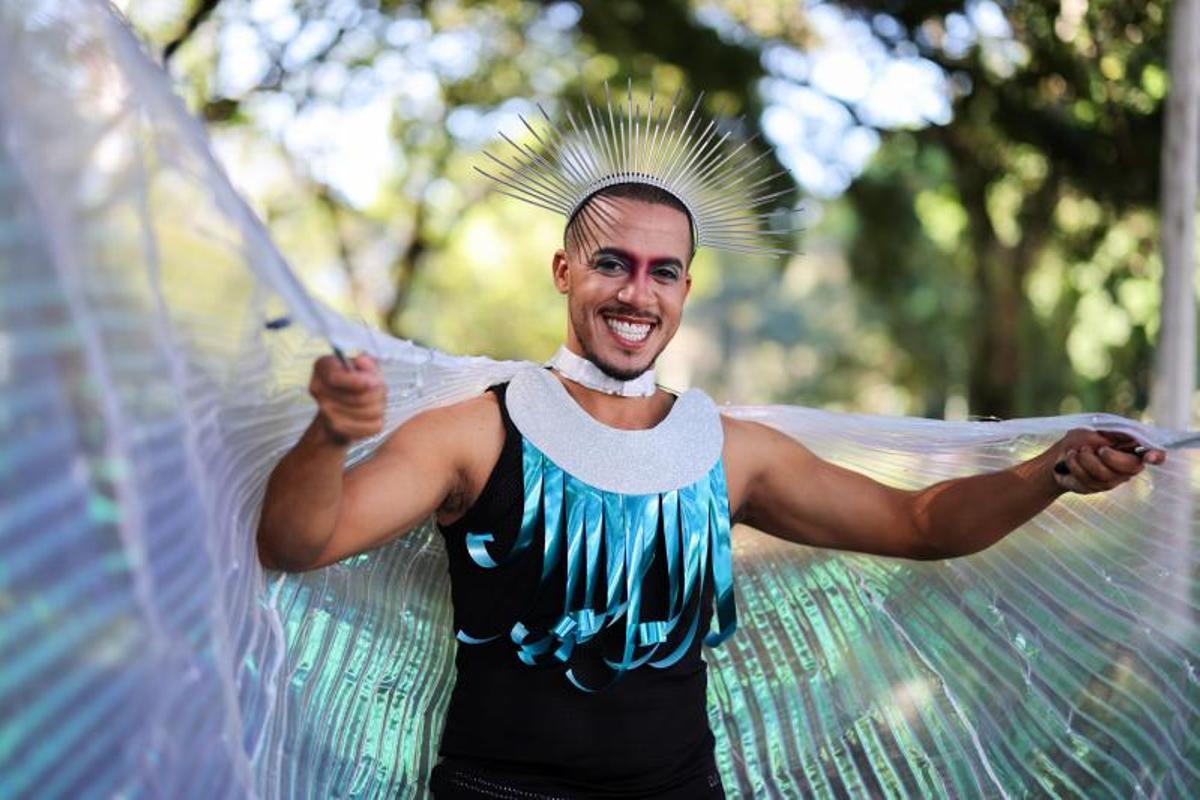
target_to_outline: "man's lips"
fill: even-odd
[[[648,324],[655,327],[659,322],[658,316],[645,316],[601,311],[600,316],[605,319],[612,319],[635,324]]]
[[[653,330],[657,325],[657,321],[643,317],[620,314],[601,314],[607,329],[619,345],[627,349],[636,349],[641,347],[646,341]]]

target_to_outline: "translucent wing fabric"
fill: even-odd
[[[1200,789],[1197,729],[1200,693],[1197,679],[1195,457],[1174,451],[1165,466],[1105,496],[1067,496],[996,546],[973,557],[941,562],[907,562],[802,550],[754,533],[743,537],[734,559],[744,626],[722,650],[710,651],[725,767],[744,795],[966,797],[1057,796],[1081,797],[1190,797]],[[1034,454],[1067,428],[1086,425],[1125,430],[1153,439],[1162,434],[1114,417],[1079,416],[990,423],[952,423],[836,415],[798,408],[736,409],[796,435],[824,456],[893,484],[915,488],[944,478],[999,468]]]
[[[446,356],[356,328],[308,298],[209,154],[202,129],[171,94],[167,80],[112,11],[99,1],[0,2],[0,797],[423,797],[452,680],[453,638],[444,550],[428,525],[377,552],[299,577],[262,572],[255,557],[253,531],[266,475],[312,417],[305,389],[312,358],[327,350],[326,338],[380,355],[390,382],[389,429],[423,408],[459,400],[511,375],[517,364]],[[1180,450],[1164,465],[1110,495],[1065,498],[997,547],[963,560],[915,563],[809,550],[738,528],[734,538],[739,631],[710,651],[710,718],[731,797],[1187,796],[1200,788],[1200,696],[1194,455]],[[1121,427],[1156,443],[1173,435],[1108,416],[956,424],[773,407],[729,409],[794,434],[821,455],[888,482],[909,487],[1012,464],[1078,425]],[[295,323],[278,331],[263,324],[285,314]]]

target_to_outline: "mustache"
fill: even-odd
[[[656,324],[660,322],[660,318],[656,315],[624,306],[606,306],[599,309],[599,313],[627,317],[627,318],[640,320]]]

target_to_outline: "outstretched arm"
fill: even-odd
[[[1083,429],[1073,430],[1039,456],[1004,470],[942,481],[919,490],[898,489],[824,460],[790,436],[758,423],[726,418],[726,459],[731,504],[736,519],[778,537],[809,545],[914,559],[934,559],[961,556],[985,549],[1050,505],[1064,491],[1094,492],[1110,489],[1141,472],[1143,458],[1115,449],[1122,436]],[[1161,450],[1151,450],[1144,456],[1146,462],[1160,464],[1166,456]],[[1056,474],[1053,466],[1065,457],[1069,475]]]
[[[355,359],[355,370],[345,369],[330,355],[315,363],[310,390],[318,404],[318,414],[293,449],[282,458],[269,477],[258,532],[258,555],[264,567],[294,571],[315,569],[381,545],[417,526],[442,506],[458,484],[461,471],[458,459],[462,415],[443,408],[427,411],[402,424],[371,457],[348,471],[343,468],[350,442],[376,433],[382,428],[385,398],[382,379],[373,361],[363,355]]]

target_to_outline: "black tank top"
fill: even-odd
[[[495,780],[517,782],[524,788],[599,797],[647,797],[698,778],[715,779],[714,740],[707,719],[706,664],[700,653],[702,636],[696,636],[685,656],[669,668],[637,667],[603,690],[587,693],[569,683],[563,664],[531,666],[519,661],[513,641],[506,635],[485,644],[457,643],[456,676],[439,751],[444,760]],[[505,430],[503,450],[475,504],[459,521],[440,528],[448,550],[455,629],[471,631],[507,631],[516,619],[550,620],[563,610],[564,580],[551,581],[558,593],[532,598],[540,576],[543,531],[525,556],[508,565],[484,570],[470,559],[466,546],[467,532],[494,532],[497,552],[505,552],[518,533],[523,511],[522,436],[507,414],[504,384],[488,389],[496,393]],[[667,581],[662,552],[655,556],[644,588],[647,616],[665,610]],[[606,636],[578,647],[572,662],[578,675],[590,657],[598,664]],[[712,587],[706,582],[701,602],[701,630],[706,630],[711,613]],[[611,635],[618,643],[625,633],[614,624]]]

